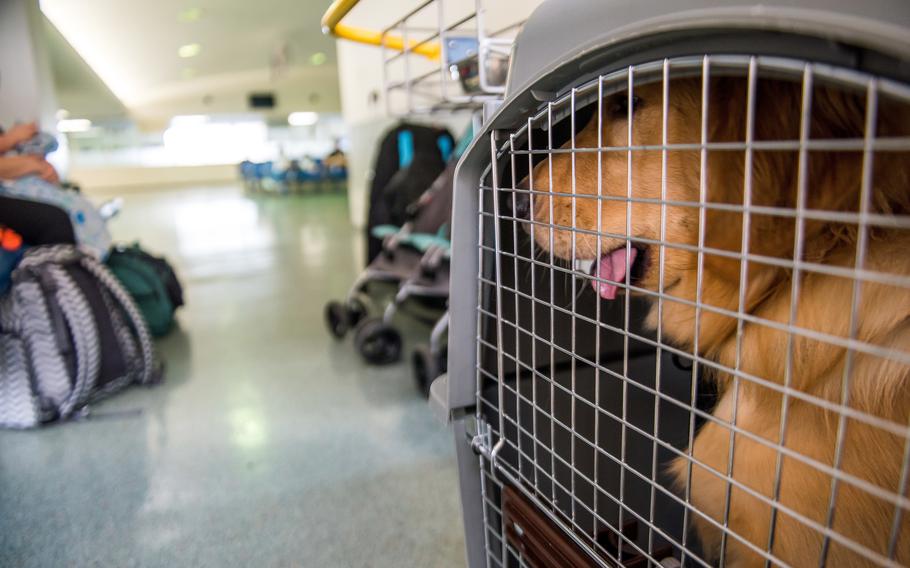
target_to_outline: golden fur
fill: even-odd
[[[703,259],[702,303],[737,312],[741,284],[745,286],[744,311],[763,320],[789,324],[792,270],[750,261],[746,282],[740,283],[740,260],[706,253]],[[565,258],[571,258],[573,214],[575,227],[597,230],[597,153],[576,153],[576,196],[534,196],[531,207],[535,224],[525,224],[539,245]],[[730,428],[709,420],[697,434],[692,451],[696,460],[764,496],[773,498],[777,452],[745,435],[737,433],[732,472],[728,472]],[[893,360],[857,352],[852,355],[848,407],[897,424],[907,424],[910,408],[909,367]],[[841,470],[892,494],[897,493],[906,439],[850,418],[845,431]],[[862,183],[862,151],[814,151],[807,154],[805,208],[857,213]],[[861,286],[854,335],[860,342],[910,352],[910,289],[868,281]],[[800,275],[795,325],[843,338],[850,337],[853,279],[804,271]],[[664,246],[662,332],[669,341],[691,351],[696,343],[695,308],[672,299],[696,300],[697,253]],[[882,555],[886,555],[895,506],[855,485],[841,481],[837,495],[833,531]],[[843,347],[793,334],[791,388],[839,405],[848,355]],[[834,465],[839,413],[790,396],[784,447],[828,466]],[[798,140],[802,100],[801,83],[764,79],[757,84],[754,140]],[[865,95],[817,86],[812,94],[811,139],[863,138],[866,110]],[[825,472],[791,457],[783,457],[779,503],[824,527],[833,478]],[[752,202],[756,206],[797,207],[798,152],[758,150],[753,153]],[[758,323],[746,323],[742,332],[740,370],[778,385],[784,384],[789,333]],[[884,214],[910,214],[910,157],[907,152],[874,152],[871,211]],[[710,84],[708,142],[745,141],[746,81],[741,78],[714,78]],[[778,391],[747,380],[739,380],[735,424],[746,433],[778,444],[783,398]],[[802,260],[853,269],[859,233],[856,224],[807,220],[804,229]],[[668,143],[701,142],[701,79],[676,79],[669,84]],[[778,511],[772,554],[793,566],[818,566],[823,534],[784,511]],[[743,205],[745,151],[711,151],[707,153],[706,202]],[[910,276],[910,230],[869,228],[864,268],[876,272]],[[778,259],[793,259],[796,224],[792,217],[751,214],[748,252]],[[698,354],[733,369],[736,365],[737,319],[703,309],[699,316]],[[771,507],[735,486],[730,497],[729,529],[764,551],[769,539]],[[701,153],[697,150],[668,151],[666,197],[670,201],[699,202]],[[661,145],[662,85],[636,87],[632,145]],[[729,566],[763,566],[764,559],[734,537],[728,537],[725,559],[719,559],[721,533],[697,513],[691,517],[708,556]],[[722,524],[728,483],[707,468],[692,466],[691,499],[696,508]],[[704,246],[739,253],[742,247],[743,213],[707,210],[704,226]],[[661,151],[639,149],[632,154],[632,197],[661,198]],[[699,208],[667,204],[665,240],[673,244],[698,245]],[[628,138],[626,93],[603,103],[603,146],[626,146]],[[627,152],[602,152],[602,195],[627,197]],[[881,98],[876,136],[910,135],[910,113],[905,105]],[[661,206],[649,203],[632,203],[630,236],[660,240]],[[601,237],[579,233],[575,236],[576,258],[590,258],[626,244],[624,238]],[[626,201],[601,201],[601,233],[626,235]],[[714,373],[722,394],[712,415],[728,423],[734,410],[734,382],[728,374]],[[862,566],[869,562],[848,547],[832,540],[827,557],[828,566]],[[658,291],[658,247],[650,245],[637,287]],[[565,153],[552,156],[553,179],[562,181],[554,191],[570,193],[571,157]],[[910,511],[900,523],[897,560],[910,564]],[[577,148],[597,147],[597,115],[574,139]],[[543,160],[532,172],[534,191],[549,191],[550,160]],[[668,465],[682,489],[687,482],[688,460],[680,457]],[[658,312],[652,308],[647,323],[656,328]]]

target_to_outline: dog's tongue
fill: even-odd
[[[626,247],[622,247],[603,255],[599,260],[596,267],[594,277],[601,279],[592,281],[592,287],[597,291],[601,298],[611,300],[615,299],[618,289],[617,285],[602,281],[600,280],[607,280],[623,283],[625,279],[628,269],[635,261],[637,255],[637,251],[634,247],[629,250],[627,264],[627,251]]]

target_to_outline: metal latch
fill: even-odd
[[[472,449],[476,454],[480,455],[489,460],[491,459],[493,450],[491,428],[485,420],[479,419],[476,422],[476,432],[471,441],[471,445]]]

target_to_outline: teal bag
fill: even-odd
[[[141,311],[152,335],[159,337],[167,334],[174,327],[174,314],[183,299],[174,299],[174,293],[168,289],[175,284],[169,280],[177,281],[173,272],[163,259],[153,257],[141,249],[137,243],[129,247],[119,246],[113,248],[105,264],[128,291]],[[163,270],[162,263],[168,270]]]

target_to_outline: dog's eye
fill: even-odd
[[[610,104],[609,109],[610,114],[617,119],[628,118],[630,98],[628,95],[620,95],[613,98]],[[632,95],[631,99],[632,109],[633,113],[638,110],[642,105],[642,101],[640,97]]]

